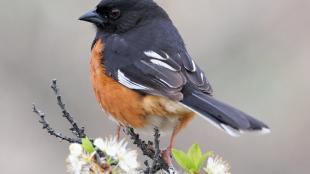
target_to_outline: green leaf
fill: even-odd
[[[198,165],[202,156],[202,154],[200,146],[197,144],[193,144],[190,148],[187,153],[187,155],[193,163],[195,167],[194,166],[195,171],[193,172],[198,172],[200,168],[199,167]]]
[[[203,165],[208,158],[213,155],[213,152],[209,151],[207,152],[201,156],[201,157],[197,165],[197,168],[200,170]]]
[[[82,146],[85,151],[89,153],[90,153],[94,152],[94,148],[92,143],[87,136],[86,138],[82,138]]]
[[[208,157],[212,156],[214,154],[210,151],[209,151],[204,154],[203,155],[200,146],[197,144],[193,144],[189,149],[187,153],[185,153],[182,151],[176,149],[172,149],[172,152],[173,156],[178,164],[185,170],[190,174],[196,174],[200,172],[200,170]]]
[[[172,154],[177,163],[185,170],[188,172],[191,172],[195,166],[191,160],[187,155],[187,154],[182,151],[176,149],[172,149]]]

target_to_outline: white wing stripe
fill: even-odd
[[[192,73],[193,72],[195,72],[197,68],[196,69],[196,65],[194,61],[192,60],[191,60],[193,67]]]
[[[131,89],[142,90],[148,90],[149,88],[137,83],[132,81],[127,77],[126,77],[124,73],[119,70],[118,71],[118,81],[125,86]]]
[[[203,82],[204,82],[204,75],[201,71],[200,75]]]
[[[167,60],[168,56],[169,57],[166,53],[167,57],[167,58],[162,57],[162,56],[155,52],[150,50],[151,51],[144,51],[144,53],[146,56],[158,59],[163,60]]]
[[[164,83],[171,88],[176,88],[170,84],[162,79],[159,79],[160,81]]]
[[[158,65],[171,70],[173,71],[177,71],[177,70],[166,63],[162,61],[155,59],[151,59],[150,61],[154,64]]]

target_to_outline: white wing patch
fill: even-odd
[[[200,75],[203,82],[204,80],[204,74],[201,72]]]
[[[177,70],[166,63],[162,61],[155,59],[151,59],[150,61],[154,64],[158,65],[173,71],[177,71]]]
[[[193,72],[195,72],[197,68],[196,69],[196,65],[194,61],[192,60],[191,60],[193,67],[192,73]]]
[[[144,54],[149,57],[158,59],[163,60],[168,60],[166,59],[170,58],[168,54],[166,53],[165,52],[166,57],[163,57],[157,53],[153,51],[149,50],[150,51],[144,51]]]
[[[131,89],[142,90],[149,90],[149,88],[137,83],[132,81],[127,77],[126,77],[124,73],[119,70],[118,71],[118,81],[123,85]]]
[[[167,59],[171,57],[165,52],[164,52],[166,56],[166,60]]]
[[[191,72],[195,72],[197,69],[196,65],[193,59],[190,58],[192,57],[186,52],[186,56],[192,60],[191,61],[192,62],[190,62],[193,68],[191,71]]]
[[[167,82],[162,79],[159,79],[160,81],[164,83],[171,88],[174,88],[174,86],[173,86]]]

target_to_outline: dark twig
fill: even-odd
[[[59,92],[59,89],[57,85],[57,81],[55,78],[52,82],[51,87],[55,94],[57,99],[57,102],[63,114],[63,117],[66,118],[72,127],[70,129],[73,134],[79,138],[85,138],[86,136],[85,137],[84,127],[79,128],[75,121],[74,121],[72,116],[70,114],[66,109],[65,105]]]
[[[149,174],[157,173],[156,172],[157,166],[160,162],[159,163],[161,151],[159,145],[160,143],[159,138],[160,136],[158,128],[153,129],[155,130],[154,137],[155,153],[153,160],[153,162],[152,166],[149,171]]]
[[[153,146],[153,142],[149,141],[148,142],[147,144],[145,141],[141,140],[139,134],[135,133],[133,128],[127,127],[127,129],[126,133],[130,136],[133,141],[133,144],[136,144],[139,149],[140,147],[141,151],[142,149],[143,155],[150,157],[148,158],[153,158],[155,154],[155,152]]]
[[[164,160],[163,159],[161,155],[161,151],[159,147],[159,139],[160,135],[158,129],[155,129],[154,139],[155,145],[155,148],[154,145],[153,147],[154,143],[150,141],[149,140],[147,144],[145,141],[141,140],[139,134],[135,133],[133,128],[127,127],[127,133],[131,138],[133,140],[133,144],[137,144],[135,145],[144,153],[142,154],[153,160],[152,166],[149,166],[149,165],[148,161],[145,161],[146,169],[144,172],[146,174],[153,174],[160,170],[165,170],[166,172],[170,172],[168,171],[171,170]]]
[[[49,124],[46,120],[45,118],[45,114],[41,111],[37,109],[37,108],[33,103],[33,112],[37,114],[40,118],[39,123],[41,123],[43,125],[43,129],[46,129],[49,134],[56,137],[57,138],[61,139],[62,140],[68,141],[70,143],[81,143],[80,139],[71,138],[63,135],[59,132],[55,131]]]
[[[59,89],[57,86],[57,82],[56,80],[52,80],[52,82],[51,87],[55,94],[57,99],[57,102],[63,114],[63,118],[64,116],[68,121],[72,127],[70,129],[72,133],[77,137],[75,138],[73,138],[62,135],[61,133],[54,130],[45,119],[45,114],[42,112],[33,104],[33,112],[37,114],[40,118],[39,122],[43,125],[43,129],[46,129],[50,135],[54,136],[57,138],[61,138],[59,139],[67,141],[70,143],[81,143],[81,139],[86,137],[85,133],[84,132],[84,128],[79,128],[73,118],[67,110],[66,111],[65,105],[62,100],[62,98],[60,94],[59,93]]]

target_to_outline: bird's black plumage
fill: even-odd
[[[188,53],[182,38],[165,11],[151,0],[103,0],[97,7],[96,11],[92,12],[92,16],[97,15],[97,19],[84,17],[82,20],[86,20],[92,22],[96,25],[98,30],[95,40],[99,39],[103,39],[105,43],[104,56],[102,63],[110,76],[125,86],[144,94],[160,95],[182,103],[210,120],[227,131],[231,129],[235,131],[239,131],[243,130],[248,131],[262,130],[268,128],[265,124],[234,108],[215,99],[211,96],[212,92],[211,86],[207,79],[206,75],[194,61]],[[113,9],[121,11],[116,18],[110,14]],[[102,22],[98,23],[98,17]]]
[[[165,96],[175,100],[181,100],[183,97],[181,90],[186,83],[191,83],[199,89],[201,89],[211,94],[211,87],[203,73],[197,65],[196,66],[188,54],[181,38],[177,31],[168,18],[164,19],[160,18],[149,21],[141,27],[137,27],[129,32],[118,34],[113,34],[105,37],[105,41],[106,45],[103,62],[108,72],[110,72],[113,78],[119,80],[119,72],[121,72],[132,81],[146,87],[148,89],[140,91]],[[156,54],[161,57],[156,58]],[[195,69],[191,68],[195,66]]]

